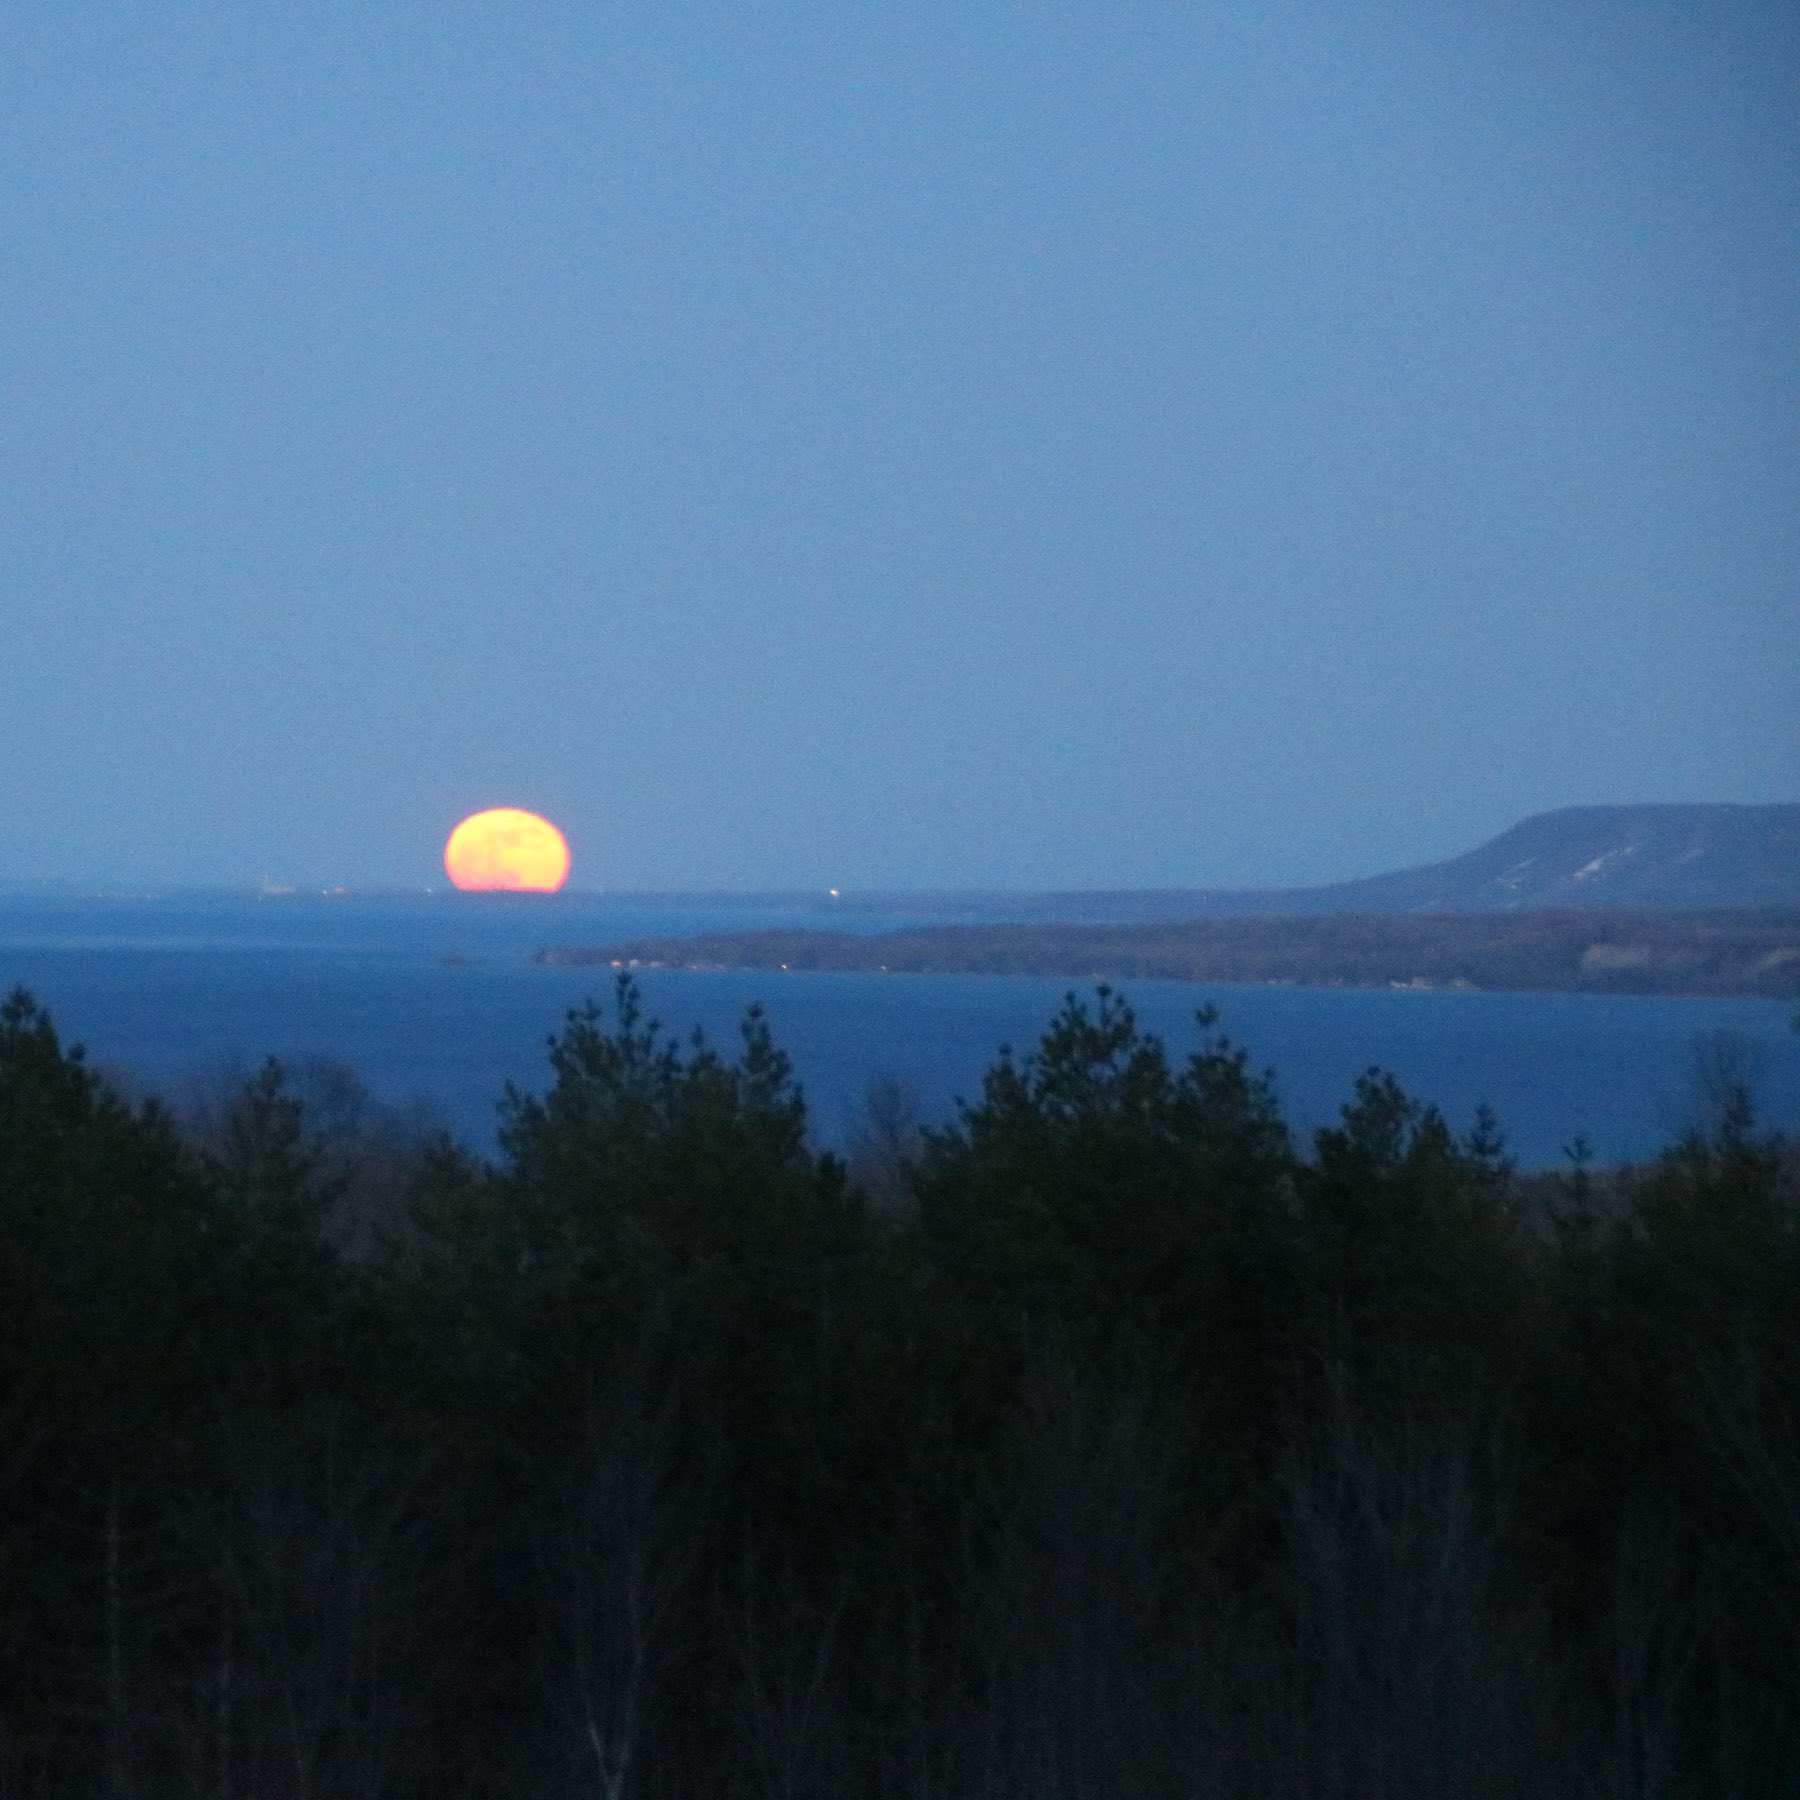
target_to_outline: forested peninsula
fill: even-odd
[[[1652,909],[1217,918],[1125,924],[1046,922],[937,925],[864,935],[810,928],[641,938],[604,946],[546,947],[535,954],[540,963],[641,968],[735,969],[1027,976],[1086,979],[1577,992],[1655,995],[1737,995],[1790,998],[1800,994],[1800,907],[1686,911]]]

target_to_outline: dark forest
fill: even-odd
[[[1027,1054],[999,1053],[976,1099],[936,1130],[879,1092],[848,1156],[818,1150],[787,1062],[755,1011],[730,1049],[665,1037],[626,980],[555,1036],[544,1095],[507,1091],[491,1162],[270,1064],[210,1107],[125,1099],[21,992],[0,1015],[0,1795],[7,1800],[395,1800],[416,1795],[674,1800],[1360,1800],[1750,1797],[1800,1793],[1800,1187],[1792,1148],[1759,1130],[1745,1068],[1720,1044],[1704,1064],[1708,1121],[1642,1167],[1517,1175],[1492,1118],[1463,1131],[1371,1069],[1332,1126],[1296,1142],[1266,1074],[1222,1037],[1177,1060],[1107,988],[1070,1001]]]

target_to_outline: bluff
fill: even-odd
[[[1574,807],[1533,815],[1477,848],[1445,861],[1335,884],[1283,889],[1181,889],[1029,895],[1000,903],[1017,919],[1107,922],[1348,914],[1457,913],[1645,909],[1742,909],[1800,905],[1800,803],[1767,805],[1661,804]],[[989,916],[1000,907],[989,897]]]

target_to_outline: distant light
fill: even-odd
[[[840,891],[837,887],[828,888],[828,896],[834,899],[840,897]]]

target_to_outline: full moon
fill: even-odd
[[[556,826],[532,812],[511,808],[493,808],[470,815],[454,828],[444,848],[444,864],[451,882],[460,890],[557,891],[566,882],[570,867],[570,855],[566,840]]]

